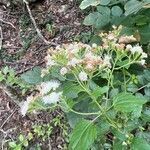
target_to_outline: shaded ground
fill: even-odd
[[[1,36],[3,36],[2,47],[0,51],[0,67],[6,66],[11,66],[20,74],[36,66],[44,65],[44,59],[47,50],[49,46],[45,45],[38,37],[28,15],[27,11],[21,7],[15,6],[11,8],[8,8],[1,4],[0,9],[0,24],[2,28]],[[74,35],[79,35],[83,29],[80,23],[82,20],[82,15],[75,1],[67,0],[47,0],[42,2],[29,5],[39,28],[46,39],[53,42],[57,44],[65,43],[73,40]],[[56,116],[60,115],[60,111],[54,113],[44,112],[30,116],[30,117],[27,116],[23,118],[18,111],[19,109],[7,95],[1,90],[0,93],[0,149],[7,149],[6,146],[7,140],[16,139],[20,133],[27,134],[31,129],[33,124],[37,124],[48,123]],[[63,149],[65,142],[62,133],[62,129],[56,126],[53,131],[55,131],[48,141],[41,143],[43,149],[45,150],[49,149],[56,150]],[[39,141],[35,140],[32,145],[35,143],[39,143]],[[62,116],[62,125],[64,121]]]

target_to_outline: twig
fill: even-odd
[[[33,24],[40,39],[42,39],[45,44],[48,45],[52,45],[56,46],[56,44],[52,42],[50,42],[46,40],[37,26],[36,22],[32,14],[28,3],[27,0],[23,0],[23,1],[25,4],[28,12],[31,20]]]
[[[0,37],[1,35],[0,40],[0,51],[2,48],[2,43],[3,39],[2,28],[0,26]]]
[[[18,109],[15,108],[14,110],[3,123],[0,128],[1,130],[3,127],[10,118],[16,111]]]
[[[5,21],[1,19],[0,18],[0,22],[2,22],[11,26],[15,29],[16,29],[14,25],[12,23]]]

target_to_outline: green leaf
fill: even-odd
[[[93,143],[97,136],[96,127],[92,122],[85,120],[83,120],[79,122],[75,127],[71,136],[70,140],[69,149],[72,150],[88,150]]]
[[[129,113],[127,112],[132,112],[136,110],[136,108],[142,106],[145,102],[146,104],[146,100],[141,98],[139,98],[129,93],[120,93],[115,97],[114,97],[113,101],[113,105],[115,109],[116,110],[121,112],[125,112]]]
[[[25,81],[30,84],[37,84],[41,82],[42,81],[41,74],[41,68],[40,67],[36,67],[31,70],[21,75],[21,78]]]
[[[145,109],[142,114],[142,118],[141,116],[142,120],[143,120],[147,122],[150,122],[150,108],[145,108]]]
[[[16,143],[14,142],[9,142],[9,146],[12,148],[15,148],[16,147]]]
[[[66,82],[63,86],[63,95],[67,97],[68,98],[77,98],[79,93],[83,91],[83,90],[79,85],[71,83],[72,82]]]
[[[102,14],[98,12],[94,12],[92,13],[91,13],[87,16],[85,18],[83,24],[89,26],[91,25],[95,27],[96,28],[101,28],[108,24],[110,20],[110,16],[106,15],[107,14]]]
[[[24,141],[24,137],[21,133],[19,136],[20,143],[21,142],[23,142]]]
[[[100,0],[100,4],[103,5],[108,5],[109,4],[111,0]]]
[[[119,17],[123,14],[123,10],[118,6],[113,6],[111,10],[113,16],[118,16],[116,17],[120,16]]]
[[[131,145],[131,150],[149,150],[150,148],[150,146],[144,139],[140,138],[134,138]]]
[[[111,12],[110,8],[109,7],[101,6],[97,6],[97,10],[100,14],[110,16]]]
[[[92,94],[96,99],[101,96],[109,90],[109,87],[105,86],[103,87],[98,87],[94,90]]]
[[[127,16],[131,14],[136,13],[143,7],[143,3],[136,0],[131,0],[127,2],[124,7],[125,11],[125,16]]]
[[[83,0],[80,5],[80,7],[79,5],[80,9],[83,9],[81,10],[85,9],[90,6],[98,6],[96,5],[100,4],[100,0]]]

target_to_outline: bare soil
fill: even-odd
[[[0,5],[0,25],[2,30],[1,35],[3,37],[2,44],[2,48],[0,51],[0,68],[5,66],[9,66],[15,69],[19,76],[26,71],[31,69],[36,66],[44,66],[44,59],[47,49],[52,45],[47,45],[38,37],[34,27],[31,21],[27,11],[25,7],[21,6],[13,6],[7,7],[4,5]],[[41,31],[44,37],[49,41],[51,41],[57,45],[63,43],[71,42],[75,35],[79,35],[85,29],[81,24],[83,18],[83,14],[79,10],[76,0],[45,0],[41,1],[38,1],[35,3],[30,4],[30,8],[35,19],[38,27]],[[16,139],[20,133],[26,134],[31,131],[33,124],[45,124],[50,122],[55,116],[59,115],[60,111],[51,113],[47,112],[42,112],[29,116],[22,117],[19,112],[19,108],[1,89],[0,94],[0,149],[7,149],[7,141]],[[66,142],[62,134],[62,130],[56,127],[55,132],[50,138],[50,140],[42,143],[36,139],[32,144],[32,146],[37,143],[41,144],[43,150],[47,150],[51,148],[53,150],[57,150],[61,149]],[[64,120],[61,121],[64,122]]]

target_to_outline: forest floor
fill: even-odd
[[[28,14],[28,11],[24,8],[20,6],[15,6],[7,7],[3,5],[0,5],[0,15],[1,37],[3,37],[2,43],[2,47],[0,51],[0,68],[7,66],[11,67],[16,70],[17,74],[20,75],[25,72],[37,66],[44,66],[45,62],[44,59],[47,49],[52,45],[46,45],[38,36]],[[38,125],[47,124],[51,122],[54,118],[59,116],[60,123],[54,127],[54,131],[48,140],[41,142],[36,136],[29,144],[28,149],[34,149],[35,144],[40,144],[43,150],[55,150],[64,149],[65,144],[67,143],[63,133],[67,128],[59,128],[60,125],[65,124],[65,119],[60,111],[56,112],[41,112],[37,114],[33,114],[30,116],[21,117],[19,110],[19,108],[1,89],[0,94],[0,149],[7,149],[7,145],[8,141],[12,141],[17,139],[20,134],[26,135],[31,132],[32,134],[33,125],[38,124]],[[47,40],[56,44],[56,45],[73,41],[76,36],[80,35],[81,32],[86,32],[87,28],[83,27],[81,24],[83,15],[80,11],[76,2],[72,0],[46,0],[41,2],[31,4],[30,7],[32,13],[36,21],[38,27],[41,31],[43,35]]]

